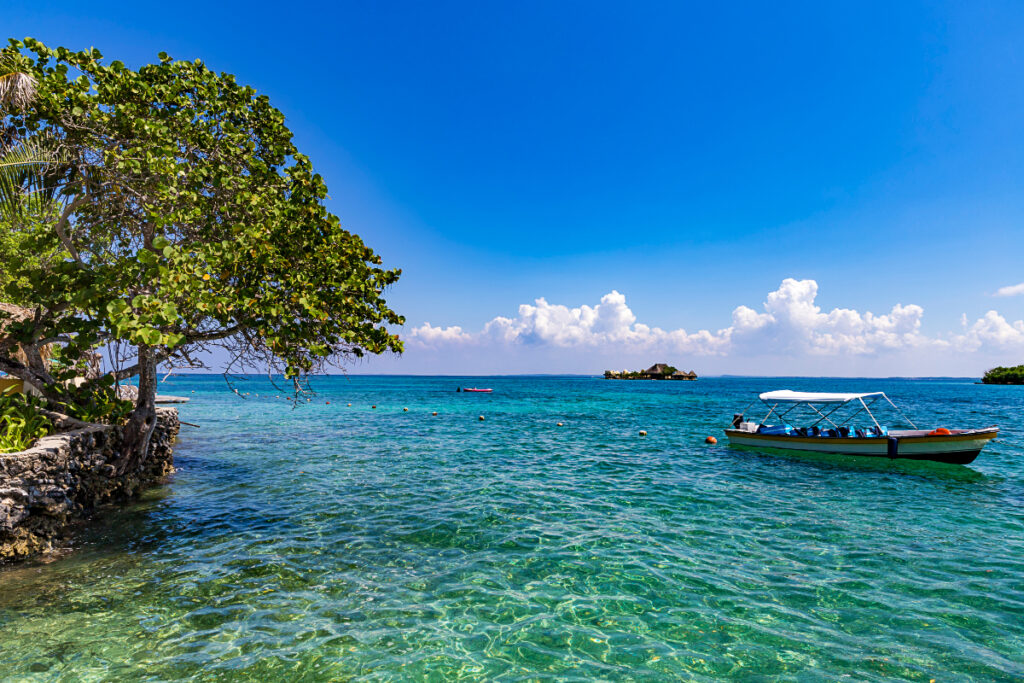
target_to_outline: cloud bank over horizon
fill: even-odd
[[[728,358],[773,357],[793,361],[801,359],[860,359],[859,367],[872,367],[873,358],[915,358],[917,373],[929,357],[948,366],[950,359],[962,359],[964,354],[1024,353],[1024,321],[1011,322],[993,309],[971,324],[964,315],[960,331],[930,336],[922,332],[923,309],[920,305],[895,303],[889,311],[882,314],[845,308],[824,311],[816,303],[819,288],[816,280],[788,278],[766,296],[759,310],[743,304],[733,308],[730,325],[714,330],[664,329],[639,322],[621,293],[613,289],[594,305],[566,306],[538,298],[531,304],[521,304],[515,317],[496,316],[475,333],[459,326],[437,327],[425,322],[407,335],[410,351],[457,352],[461,358],[474,351],[513,355],[523,351],[594,356],[595,360],[607,357],[699,357],[715,360],[711,365],[726,367]]]

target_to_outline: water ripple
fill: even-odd
[[[292,411],[256,379],[248,389],[265,397],[242,402],[228,395],[216,378],[172,378],[168,392],[194,396],[181,415],[203,429],[182,432],[174,481],[131,508],[102,517],[63,559],[5,569],[0,597],[0,673],[10,680],[510,680],[966,680],[1007,680],[1024,678],[1024,431],[1013,422],[1024,405],[1024,389],[953,382],[784,380],[793,389],[885,390],[916,415],[941,424],[1001,422],[1009,428],[972,468],[834,457],[797,457],[702,444],[736,408],[779,380],[704,379],[697,383],[628,383],[575,378],[493,379],[494,395],[456,395],[458,381],[438,378],[334,378],[318,382],[319,399]]]

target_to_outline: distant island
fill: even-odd
[[[1004,367],[1000,366],[991,369],[986,372],[981,381],[984,384],[1019,385],[1024,384],[1024,365],[1019,365],[1015,367]]]
[[[620,371],[605,370],[604,379],[647,380],[675,380],[692,381],[697,380],[698,376],[694,371],[685,372],[665,363],[657,363],[645,370],[635,371],[624,370]]]

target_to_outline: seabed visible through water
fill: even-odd
[[[0,674],[6,680],[308,680],[679,679],[1002,681],[1024,678],[1024,441],[1019,418],[1024,410],[1024,387],[983,386],[964,381],[703,378],[697,382],[609,382],[594,378],[487,378],[336,377],[314,380],[317,398],[294,409],[255,376],[239,387],[249,398],[230,395],[220,377],[171,376],[160,392],[192,399],[179,407],[182,419],[202,426],[182,429],[173,480],[132,507],[104,515],[62,556],[0,570]],[[761,390],[887,391],[922,426],[1002,426],[1000,437],[970,467],[738,449],[703,443]],[[493,386],[494,394],[456,394],[456,386]]]

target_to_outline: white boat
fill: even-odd
[[[993,426],[979,429],[918,429],[883,392],[857,393],[822,393],[781,390],[759,394],[759,398],[768,409],[768,414],[759,422],[744,421],[742,413],[734,415],[732,429],[724,430],[731,445],[735,445],[823,453],[928,460],[965,465],[973,461],[988,442],[998,436],[998,427]],[[913,429],[890,429],[879,424],[871,410],[876,403],[883,400],[898,412]],[[795,416],[805,415],[810,426],[794,426]],[[871,426],[854,427],[858,418]]]

